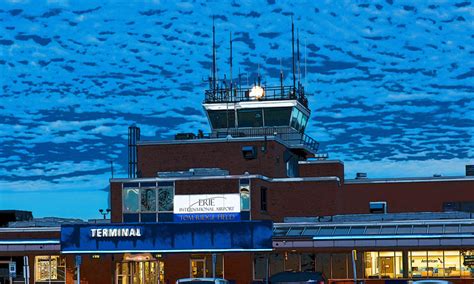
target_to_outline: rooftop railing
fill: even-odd
[[[250,95],[251,89],[253,87],[220,88],[205,90],[205,103],[225,103],[230,102],[253,101],[257,100],[260,101],[285,100],[297,100],[306,107],[308,107],[308,102],[303,85],[296,88],[290,86],[262,86],[265,95],[257,99]]]
[[[258,137],[273,136],[278,138],[290,147],[305,147],[315,154],[318,150],[319,146],[319,142],[309,136],[290,127],[263,127],[259,128],[238,128],[220,129],[210,133],[199,133],[197,136],[192,133],[187,133],[177,134],[175,137],[176,140],[208,139],[217,138],[225,138],[229,136],[234,138],[253,137]]]

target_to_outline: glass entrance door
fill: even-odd
[[[164,267],[163,262],[157,261],[133,261],[131,262],[121,262],[116,264],[116,284],[156,284],[163,283],[164,278],[163,267]]]
[[[205,259],[191,259],[190,262],[190,277],[193,278],[197,278],[206,277],[206,264]]]

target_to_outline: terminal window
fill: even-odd
[[[52,255],[54,256],[35,256],[35,282],[40,284],[45,283],[50,283],[53,281],[56,283],[65,283],[66,267],[66,262],[65,258],[58,256]]]
[[[123,222],[157,222],[162,217],[167,219],[161,221],[169,221],[168,215],[172,214],[173,210],[174,190],[174,182],[160,182],[157,184],[152,185],[143,183],[135,185],[137,186],[133,188],[124,187],[122,192],[123,202]]]

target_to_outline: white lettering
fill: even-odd
[[[91,235],[92,238],[123,237],[141,237],[142,233],[141,228],[92,228],[94,229],[90,229]]]
[[[127,228],[123,229],[121,229],[121,235],[124,237],[128,237],[129,235],[129,229]]]

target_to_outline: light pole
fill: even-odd
[[[106,217],[111,211],[111,209],[104,209],[106,210],[102,209],[99,209],[100,214],[103,216],[103,219],[106,219]]]

